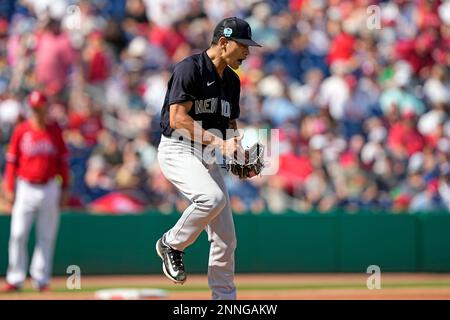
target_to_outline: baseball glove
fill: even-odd
[[[232,173],[242,179],[250,178],[260,174],[263,169],[265,164],[263,154],[264,156],[264,147],[261,143],[257,142],[250,147],[244,151],[244,156],[238,157],[237,155],[232,159],[227,161],[226,167],[227,171]]]

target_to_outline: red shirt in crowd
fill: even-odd
[[[424,137],[420,133],[414,126],[409,126],[403,122],[399,122],[394,124],[390,130],[388,137],[388,147],[395,149],[405,149],[409,157],[416,152],[422,151],[425,145]]]
[[[309,175],[313,172],[313,168],[309,158],[305,156],[299,156],[291,152],[280,155],[279,171],[278,175],[283,178],[285,182],[288,189],[293,188],[295,185],[303,183]]]
[[[332,41],[327,59],[328,64],[331,65],[335,62],[339,60],[347,61],[351,59],[354,53],[355,49],[355,38],[350,35],[346,33],[342,32],[333,39]]]
[[[414,39],[402,40],[396,42],[395,49],[395,55],[396,59],[400,60],[404,60],[410,64],[415,74],[417,74],[424,68],[430,68],[434,63],[433,57],[433,53],[434,49],[438,46],[437,39],[432,33],[423,33]]]
[[[64,33],[57,35],[50,32],[45,32],[37,37],[36,60],[36,72],[37,82],[53,88],[57,92],[65,86],[68,80],[70,68],[75,61],[76,57],[75,51],[73,49],[68,35]]]
[[[88,81],[92,83],[98,81],[103,81],[107,79],[109,71],[108,70],[109,66],[109,62],[106,53],[100,50],[97,50],[92,53],[91,59],[88,66],[87,77]]]
[[[38,129],[32,126],[31,121],[25,121],[20,124],[14,129],[6,156],[5,183],[6,190],[10,192],[14,190],[15,182],[15,178],[19,177],[30,182],[42,184],[48,181],[58,175],[62,178],[62,188],[68,187],[69,168],[68,163],[68,150],[63,140],[61,128],[55,123],[48,124],[45,129]]]
[[[443,1],[439,0],[432,1],[424,0],[418,0],[416,3],[416,19],[417,25],[420,29],[435,28],[439,28],[442,23],[439,16],[438,10]]]
[[[68,127],[71,129],[79,130],[85,141],[89,146],[91,146],[97,143],[97,139],[99,134],[103,128],[102,121],[100,116],[93,114],[81,112],[74,112],[69,115],[69,123]]]
[[[174,28],[166,27],[154,26],[151,30],[149,36],[149,42],[155,45],[163,47],[167,54],[171,57],[173,56],[179,47],[186,43],[186,41],[182,34],[173,29]]]

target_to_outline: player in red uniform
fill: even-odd
[[[57,124],[48,120],[47,113],[47,100],[44,94],[38,91],[33,91],[27,99],[32,111],[31,117],[17,126],[12,135],[6,157],[5,181],[4,188],[6,198],[13,204],[9,245],[9,264],[7,272],[5,291],[19,291],[27,275],[28,258],[27,247],[28,237],[32,224],[36,219],[36,243],[30,268],[33,286],[40,291],[47,290],[51,276],[54,250],[54,245],[59,223],[60,207],[66,198],[68,183],[68,151],[63,139],[61,130]]]

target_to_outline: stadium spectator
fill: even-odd
[[[71,67],[75,64],[76,54],[68,36],[61,28],[61,21],[50,19],[47,23],[46,27],[42,33],[36,35],[36,81],[39,85],[46,89],[47,93],[57,97],[64,94],[64,90],[69,80],[69,74]],[[63,97],[59,97],[61,100]]]

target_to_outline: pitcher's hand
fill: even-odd
[[[217,143],[218,146],[223,156],[224,156],[229,159],[231,159],[236,156],[237,153],[243,153],[243,149],[240,142],[240,138],[238,137],[233,137],[233,138],[226,140],[224,140],[220,139]]]

